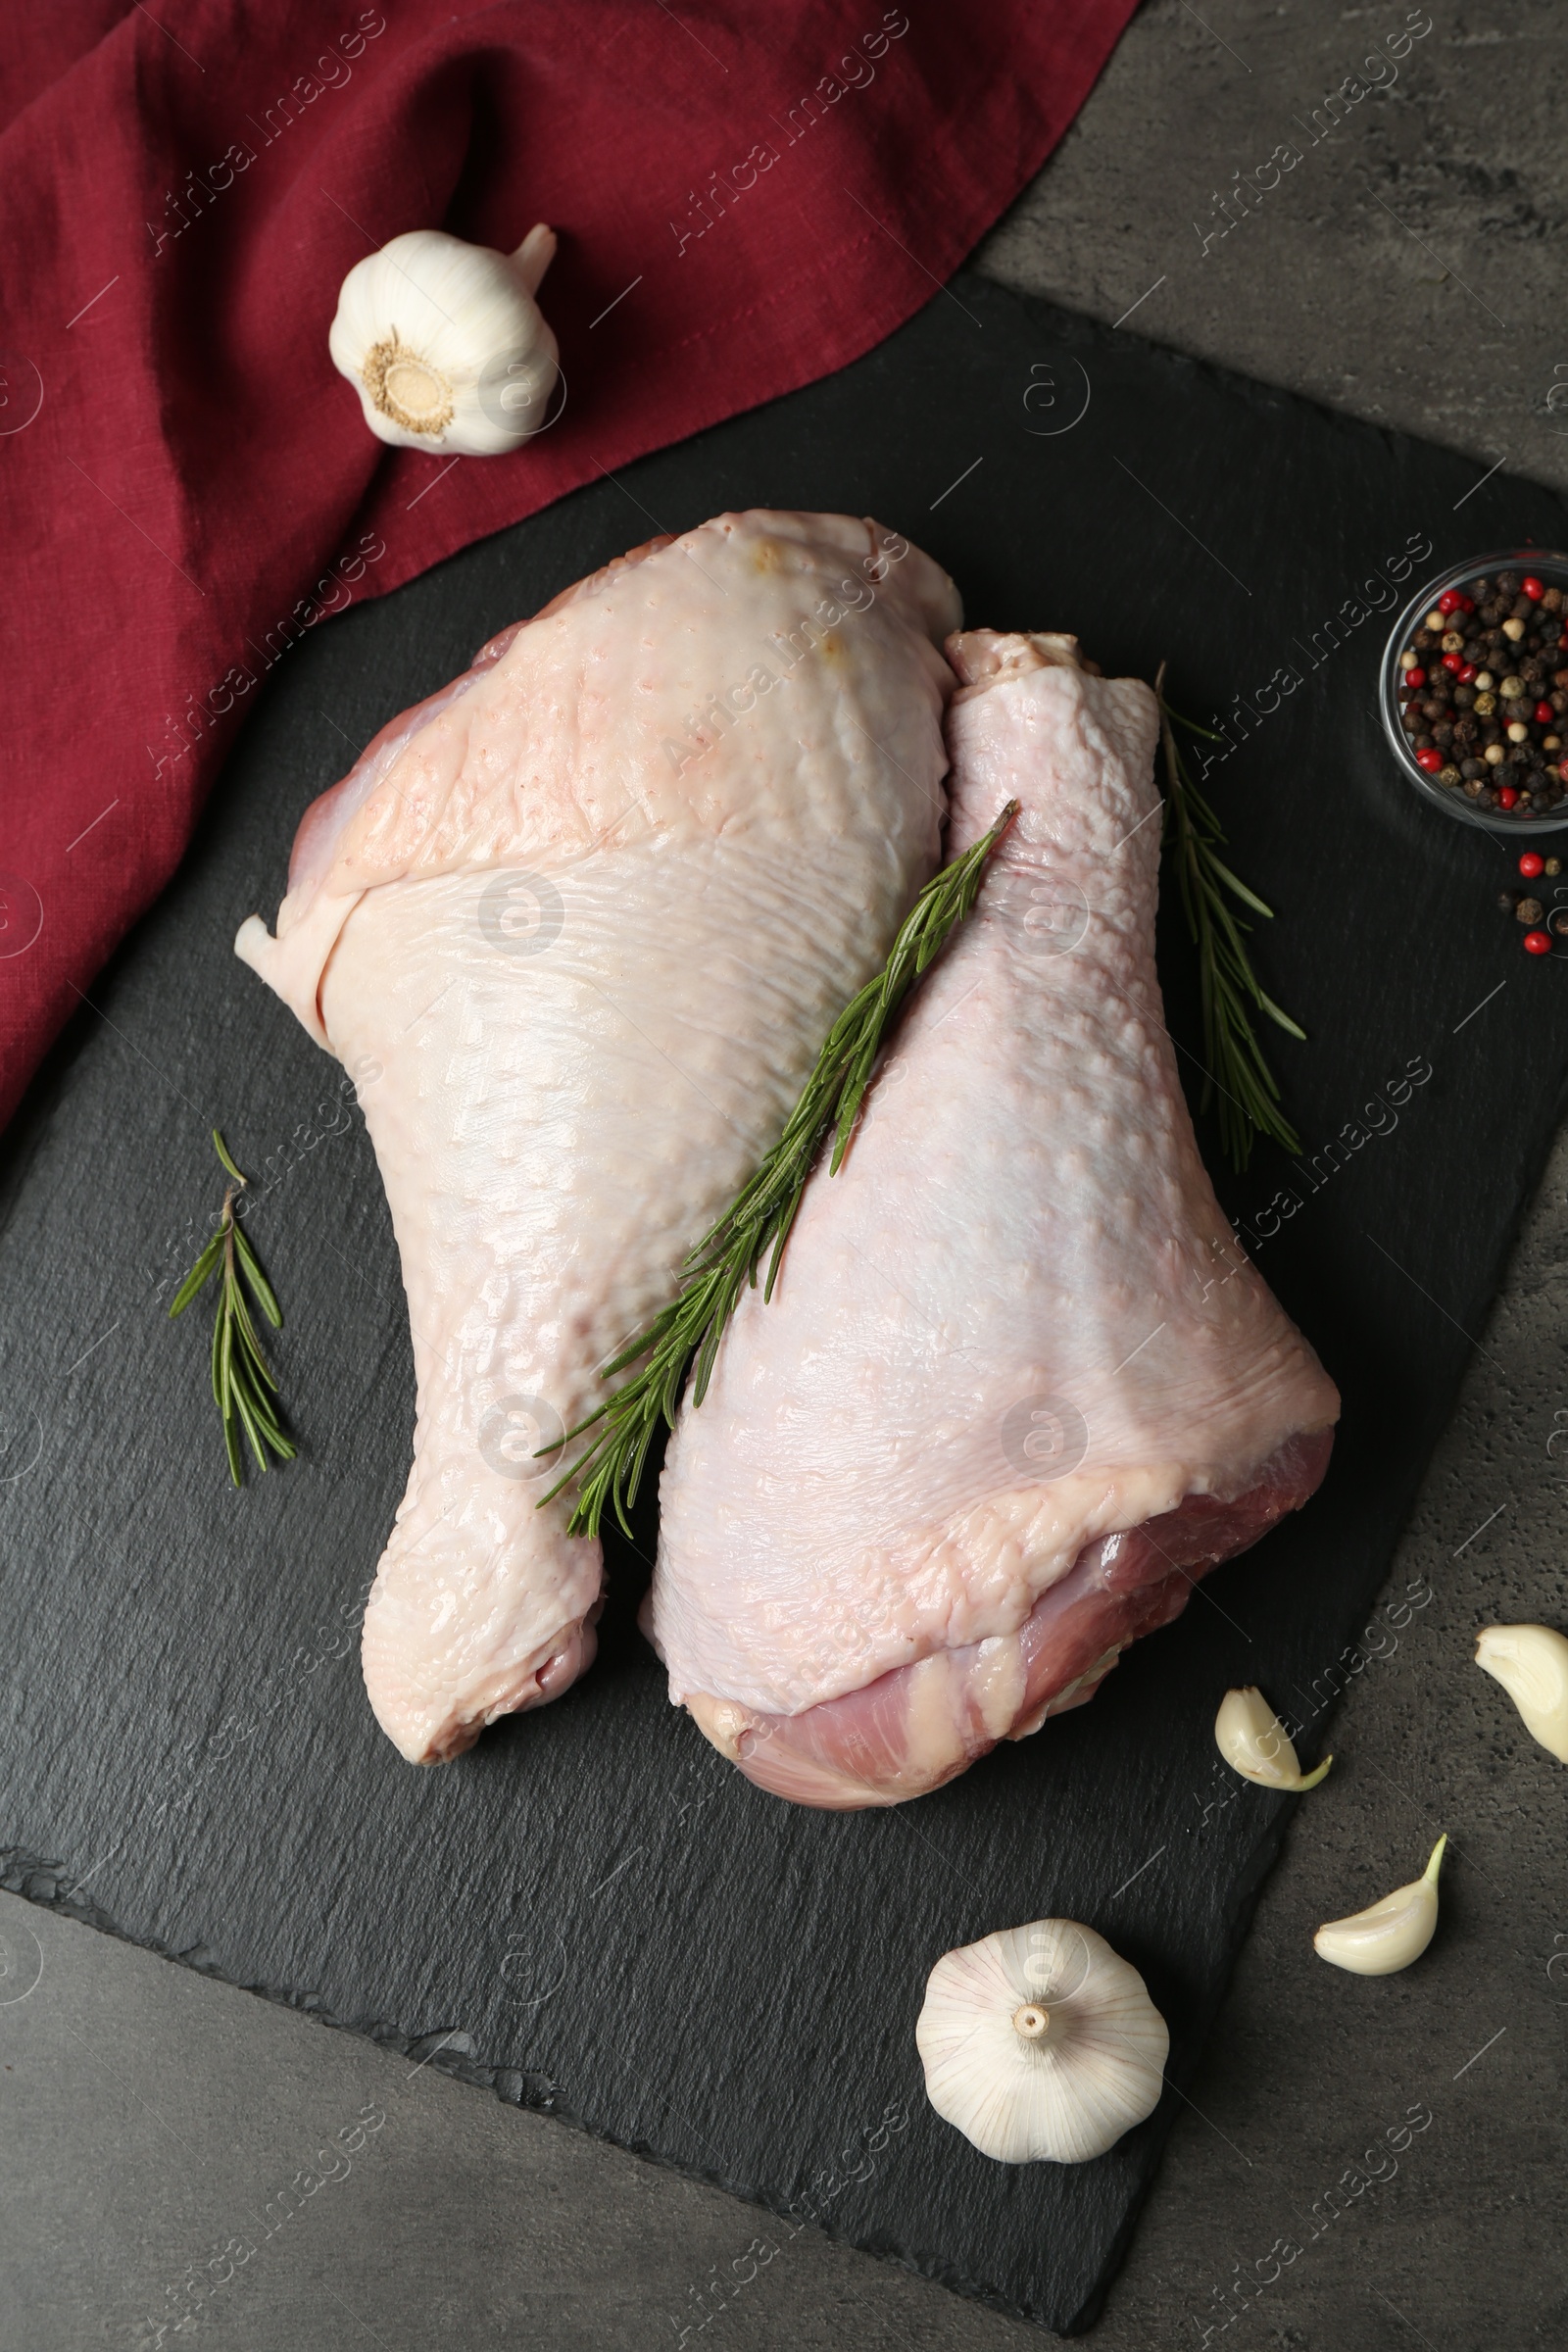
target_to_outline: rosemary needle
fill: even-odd
[[[1216,815],[1194,782],[1175,731],[1178,726],[1212,741],[1217,735],[1173,711],[1164,695],[1165,663],[1161,664],[1155,680],[1167,779],[1165,845],[1175,859],[1182,905],[1199,958],[1205,1067],[1200,1108],[1217,1097],[1221,1144],[1237,1172],[1246,1171],[1256,1135],[1268,1136],[1293,1157],[1300,1152],[1299,1140],[1280,1108],[1280,1089],[1252,1025],[1251,1006],[1300,1042],[1306,1033],[1265,993],[1253,973],[1243,936],[1253,928],[1228,902],[1234,899],[1262,918],[1272,919],[1272,910],[1234,872],[1217,853],[1227,840]]]
[[[220,1280],[211,1351],[211,1391],[220,1411],[229,1471],[234,1487],[242,1485],[241,1434],[248,1441],[261,1472],[271,1467],[270,1455],[282,1460],[295,1458],[296,1448],[283,1428],[276,1406],[276,1382],[267,1362],[245,1294],[245,1286],[271,1327],[281,1328],[281,1311],[249,1240],[234,1218],[233,1202],[246,1182],[216,1128],[213,1132],[214,1149],[232,1181],[226,1190],[220,1225],[180,1286],[169,1309],[170,1317],[178,1316],[220,1268]]]
[[[989,832],[925,885],[897,936],[882,972],[863,987],[837,1018],[782,1135],[726,1211],[689,1254],[677,1297],[602,1369],[608,1380],[644,1358],[643,1368],[556,1445],[564,1445],[598,1427],[598,1438],[541,1499],[541,1507],[575,1480],[579,1494],[567,1532],[596,1536],[607,1504],[629,1535],[628,1513],[661,1420],[672,1426],[688,1368],[695,1357],[694,1402],[702,1404],[724,1329],[744,1287],[755,1286],[760,1261],[771,1247],[762,1295],[770,1299],[784,1249],[819,1148],[832,1129],[831,1174],[842,1164],[878,1053],[906,995],[976,903],[987,859],[1017,812],[1011,800]]]

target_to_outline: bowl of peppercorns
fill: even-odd
[[[1461,821],[1494,831],[1547,831],[1568,828],[1568,555],[1526,549],[1474,559],[1432,583],[1406,608],[1389,641],[1383,670],[1382,711],[1386,732],[1407,778],[1420,793]]]

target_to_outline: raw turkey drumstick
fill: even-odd
[[[798,1801],[838,1809],[898,1802],[940,1786],[990,1748],[1089,1698],[1127,1643],[1177,1615],[1197,1579],[1308,1498],[1325,1473],[1339,1402],[1334,1386],[1235,1242],[1200,1162],[1163,1020],[1152,951],[1160,831],[1152,767],[1158,712],[1147,685],[1087,674],[1071,638],[971,632],[946,647],[962,684],[948,712],[955,857],[1016,796],[1022,812],[994,855],[974,914],[914,996],[841,1172],[810,1179],[770,1304],[749,1292],[729,1326],[704,1405],[683,1407],[662,1471],[661,1555],[644,1621],[669,1671],[671,1695],[752,1781]]]
[[[461,679],[391,725],[300,824],[275,939],[252,916],[236,949],[357,1077],[401,1252],[418,1382],[413,1472],[367,1608],[362,1654],[370,1701],[385,1731],[412,1761],[456,1755],[497,1717],[559,1695],[592,1658],[602,1567],[599,1543],[566,1536],[571,1494],[535,1509],[562,1462],[552,1446],[603,1398],[596,1368],[675,1293],[682,1261],[774,1141],[838,1009],[881,965],[903,914],[938,860],[946,762],[940,718],[955,682],[938,649],[960,616],[954,585],[927,557],[874,524],[832,516],[753,512],[637,549],[487,646]]]

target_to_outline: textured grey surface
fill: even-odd
[[[1113,323],[1137,304],[1127,323],[1151,338],[1441,442],[1560,487],[1568,483],[1568,336],[1562,319],[1560,235],[1568,210],[1568,156],[1562,136],[1561,11],[1549,0],[1349,7],[1229,0],[1213,7],[1160,0],[1141,11],[1058,152],[978,254],[979,265],[1004,280]],[[1301,161],[1278,169],[1278,183],[1231,202],[1229,230],[1218,201],[1292,141]],[[1423,21],[1433,27],[1393,59],[1387,45]],[[1345,92],[1352,74],[1366,95]]]
[[[1557,1533],[1568,1404],[1561,1341],[1568,1152],[1558,1151],[1389,1586],[1432,1595],[1398,1630],[1387,1616],[1335,1726],[1341,1763],[1292,1833],[1096,2345],[1218,2342],[1227,2285],[1282,2267],[1228,2340],[1310,2352],[1391,2346],[1557,2345],[1566,2337],[1560,1999],[1568,1998],[1563,1780],[1468,1660],[1473,1627],[1496,1615],[1567,1620]],[[718,2275],[731,2290],[701,2341],[979,2347],[1037,2335],[803,2230],[748,2279],[754,2212],[389,2055],[1,1896],[0,2346],[127,2345],[184,2270],[236,2239],[259,2246],[200,2324],[245,2348],[458,2343],[674,2344]],[[1553,125],[1546,6],[1438,11],[1390,96],[1370,98],[1202,263],[1191,222],[1238,165],[1256,163],[1406,12],[1204,8],[1160,5],[1142,14],[1063,149],[983,256],[996,272],[1113,320],[1164,271],[1168,282],[1135,314],[1142,331],[1463,448],[1554,482],[1568,477],[1547,398],[1557,363],[1546,233],[1561,212],[1568,163]],[[1441,1826],[1456,1840],[1440,1941],[1411,1976],[1367,1984],[1327,1972],[1309,1952],[1310,1927],[1412,1875]],[[278,2194],[368,2102],[387,2120],[337,2179],[267,2237]],[[1327,2192],[1413,2106],[1434,2120],[1331,2222]]]

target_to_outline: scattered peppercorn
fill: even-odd
[[[1517,920],[1528,927],[1537,927],[1543,922],[1544,910],[1541,901],[1530,897],[1521,897],[1513,909]]]
[[[1522,944],[1527,952],[1536,956],[1544,956],[1551,953],[1551,938],[1544,930],[1533,929],[1525,934]]]
[[[1545,868],[1545,862],[1540,854],[1527,850],[1518,859],[1518,870],[1525,879],[1534,879],[1542,875]]]

